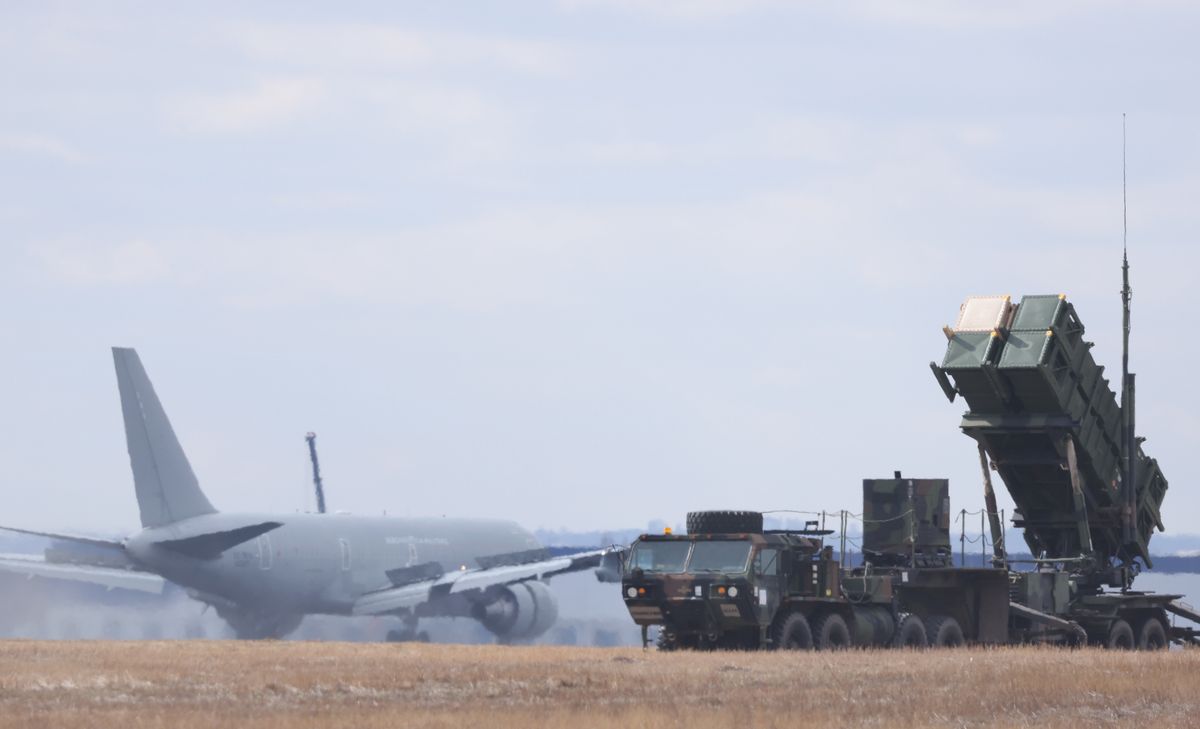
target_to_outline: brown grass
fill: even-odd
[[[0,726],[147,727],[245,726],[249,727],[534,726],[643,727],[815,726],[958,727],[1192,727],[1200,723],[1200,650],[1150,654],[1044,649],[982,649],[924,652],[774,653],[659,653],[628,649],[269,642],[56,642],[0,641]]]

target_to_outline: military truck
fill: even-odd
[[[694,648],[754,648],[764,646],[808,648],[814,644],[810,621],[816,621],[825,642],[849,642],[846,624],[835,619],[846,604],[840,590],[839,564],[821,538],[831,531],[812,528],[796,531],[764,531],[762,513],[743,511],[710,511],[688,513],[688,534],[641,535],[631,546],[623,573],[622,591],[632,618],[641,627],[644,645],[649,625],[663,626],[658,638],[659,649]]]
[[[646,642],[649,626],[661,626],[657,645],[662,649],[693,648],[839,649],[854,646],[954,646],[969,642],[999,643],[1007,640],[1009,578],[1006,571],[992,568],[956,568],[951,565],[948,480],[940,479],[906,479],[898,471],[892,479],[864,479],[863,566],[845,570],[823,538],[832,533],[810,522],[805,530],[764,530],[762,513],[739,511],[692,512],[688,516],[688,534],[643,535],[631,545],[622,584],[625,601]]]
[[[992,568],[954,568],[950,558],[948,481],[895,478],[864,481],[863,566],[845,570],[823,542],[826,530],[762,531],[762,515],[752,512],[700,512],[689,514],[688,535],[644,535],[632,545],[622,584],[625,600],[645,639],[649,625],[662,625],[661,647],[837,648],[852,645],[948,646],[964,642],[1092,644],[1117,649],[1164,649],[1171,641],[1200,644],[1200,631],[1170,624],[1169,613],[1200,623],[1200,614],[1176,595],[1134,591],[1132,584],[1139,570],[1153,566],[1148,544],[1155,529],[1162,530],[1161,506],[1168,484],[1156,460],[1147,456],[1135,432],[1134,376],[1128,372],[1131,292],[1124,264],[1124,349],[1120,403],[1091,354],[1080,318],[1064,295],[1026,296],[1015,306],[1009,296],[967,298],[954,327],[943,327],[949,344],[941,365],[929,365],[950,402],[961,396],[969,405],[960,428],[977,443],[994,554]],[[1012,519],[1032,552],[1028,570],[1018,570],[1004,548],[1003,525],[990,476],[999,473],[1017,508]]]
[[[897,472],[892,479],[864,479],[862,565],[844,568],[824,538],[833,532],[811,526],[803,530],[763,530],[762,513],[741,511],[693,512],[688,515],[688,534],[641,535],[631,546],[622,578],[624,600],[646,643],[650,626],[660,626],[659,649],[838,649],[850,647],[951,647],[967,644],[1054,643],[1075,646],[1091,644],[1120,649],[1162,649],[1172,640],[1196,642],[1196,630],[1168,625],[1164,615],[1170,611],[1193,620],[1200,616],[1178,600],[1180,596],[1127,591],[1117,593],[1089,591],[1077,573],[1036,559],[1033,571],[1018,571],[1002,563],[977,568],[953,567],[949,530],[949,482],[945,479],[907,479]]]

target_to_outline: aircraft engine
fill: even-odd
[[[488,601],[481,603],[477,610],[477,617],[486,628],[505,642],[531,640],[545,633],[556,621],[558,614],[557,601],[553,593],[545,583],[537,581],[525,581],[488,591]]]

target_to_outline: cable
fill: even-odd
[[[915,513],[914,510],[911,509],[894,517],[883,519],[876,519],[874,520],[861,518],[861,514],[857,515],[848,513],[847,515],[864,524],[881,524],[905,518]]]

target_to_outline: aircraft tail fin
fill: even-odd
[[[113,347],[113,353],[124,420],[127,444],[143,527],[158,527],[192,517],[217,512],[202,491],[140,360],[134,349]]]

